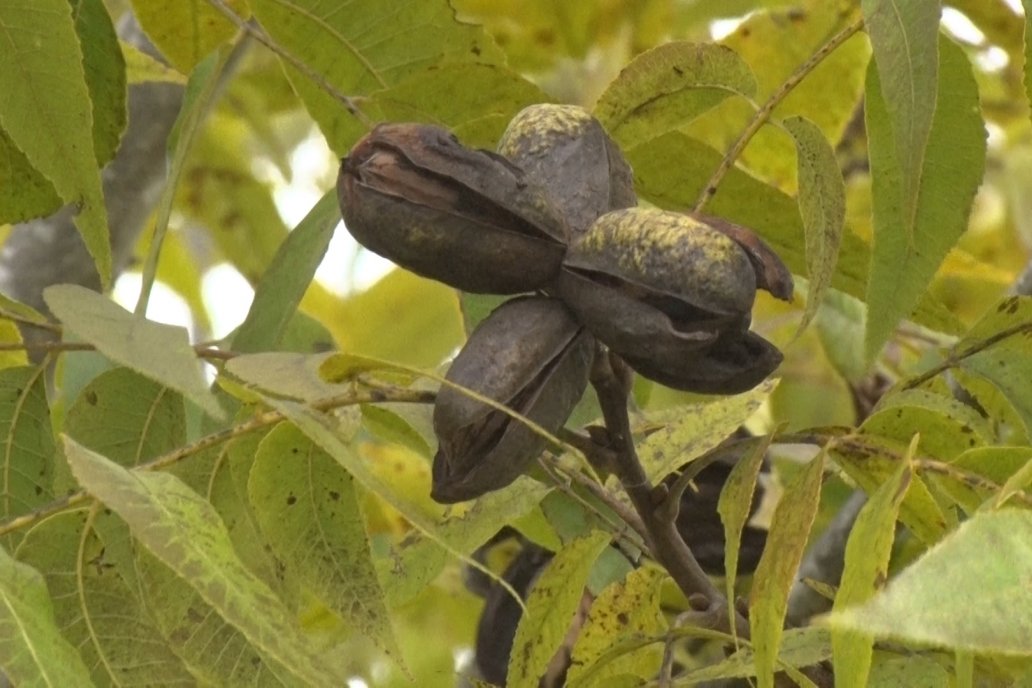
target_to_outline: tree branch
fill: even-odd
[[[653,487],[637,456],[632,437],[627,402],[630,385],[630,372],[623,361],[613,354],[607,354],[600,350],[596,355],[590,380],[596,390],[614,453],[613,469],[625,489],[647,532],[647,542],[657,562],[668,571],[694,608],[703,608],[698,618],[702,627],[730,632],[727,601],[706,575],[676,528],[676,523],[666,517],[665,501],[668,496],[666,489]],[[737,632],[743,637],[748,638],[748,621],[739,615],[736,619]]]

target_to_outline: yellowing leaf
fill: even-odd
[[[28,4],[0,3],[0,26],[7,27],[0,37],[0,126],[31,164],[51,181],[62,201],[77,205],[75,223],[96,265],[102,284],[107,285],[111,278],[111,256],[107,217],[93,140],[93,112],[83,67],[83,55],[75,30],[70,6],[67,0],[39,0]]]
[[[917,445],[916,436],[905,458],[894,475],[877,490],[862,508],[850,533],[845,552],[845,564],[839,589],[832,608],[837,611],[866,601],[871,598],[882,581],[886,579],[899,508],[910,482],[912,457]],[[873,638],[865,633],[832,628],[835,674],[841,686],[866,686],[872,658]]]
[[[748,65],[731,48],[709,43],[682,42],[667,43],[640,54],[626,66],[602,94],[594,109],[594,114],[621,145],[629,148],[684,125],[726,98],[737,95],[749,98],[755,94],[756,82]]]
[[[234,36],[238,29],[207,0],[180,0],[170,3],[160,0],[130,0],[135,16],[146,33],[177,70],[184,74],[189,74],[197,64],[214,49]],[[247,18],[247,5],[245,0],[220,0],[243,19]]]
[[[761,688],[773,687],[774,673],[782,638],[788,595],[794,582],[819,504],[825,456],[823,451],[786,486],[773,516],[766,545],[754,575],[750,597],[749,614],[758,683]]]
[[[126,76],[128,84],[135,84],[153,82],[163,82],[181,84],[186,85],[187,79],[181,72],[167,66],[155,58],[130,43],[119,41],[126,67]]]
[[[873,189],[874,247],[867,292],[868,313],[865,351],[868,362],[874,359],[900,319],[908,316],[954,243],[966,229],[973,199],[983,175],[986,144],[985,127],[978,110],[978,90],[964,50],[943,37],[940,42],[939,88],[932,125],[915,188],[911,190],[906,176],[913,173],[904,166],[915,161],[898,159],[892,116],[882,95],[882,76],[872,64],[868,72],[866,110]],[[913,199],[903,198],[905,193],[913,194]],[[916,211],[907,207],[913,201]]]
[[[518,624],[510,655],[507,684],[509,688],[536,688],[550,660],[567,632],[582,598],[586,581],[596,558],[611,541],[606,533],[594,532],[587,536],[573,541],[560,550],[543,571],[531,591],[527,603],[527,607]]]

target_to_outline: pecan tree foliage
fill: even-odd
[[[685,685],[724,680],[850,684],[1022,684],[1029,670],[1027,608],[1030,385],[1027,249],[1027,21],[1000,0],[696,2],[292,0],[36,0],[0,6],[0,223],[0,287],[9,298],[0,301],[0,666],[15,685],[344,685],[356,675],[371,685],[451,686],[477,673],[496,685]],[[316,272],[342,215],[333,179],[344,156],[343,212],[355,237],[401,265],[372,286],[327,284]],[[214,334],[200,276],[229,264],[256,292],[238,330]],[[306,217],[283,221],[273,199],[279,176],[306,181],[305,155],[321,140],[331,148]],[[188,303],[192,327],[160,324],[148,308],[161,283]],[[123,270],[143,284],[132,314],[103,293]],[[130,10],[156,49],[143,55],[112,28]],[[749,15],[718,39],[710,22],[731,11]],[[347,260],[334,259],[333,272],[354,275]]]

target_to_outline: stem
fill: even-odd
[[[371,120],[358,108],[357,99],[345,95],[328,82],[326,78],[280,46],[260,28],[237,15],[223,0],[207,0],[210,4],[246,34],[259,42],[299,71],[332,97],[341,103],[348,112],[357,119],[367,128],[371,128]],[[381,86],[386,88],[386,84],[381,81]]]
[[[965,359],[993,346],[1010,337],[1032,331],[1032,323],[1025,322],[1003,330],[994,335],[974,344],[960,352],[950,354],[944,361],[905,383],[902,388],[908,390],[917,387],[943,372],[955,366]]]
[[[284,415],[276,411],[266,411],[241,424],[205,436],[192,443],[161,455],[147,462],[139,464],[134,470],[157,470],[165,468],[193,455],[256,430],[273,425],[285,419]],[[317,401],[310,405],[314,410],[327,411],[342,407],[366,403],[394,402],[403,403],[433,403],[437,395],[433,391],[378,387],[378,389],[358,391]],[[90,497],[85,490],[79,490],[22,515],[0,522],[0,536],[31,525],[46,517],[85,502]]]
[[[81,342],[63,342],[42,341],[38,342],[0,343],[0,351],[33,351],[54,352],[97,351],[96,347],[92,344]],[[205,344],[200,344],[193,347],[196,354],[199,358],[211,360],[229,360],[241,354],[231,351],[217,349]]]
[[[700,624],[705,627],[730,632],[727,601],[702,569],[677,530],[675,522],[666,518],[665,502],[667,495],[665,488],[655,489],[638,459],[632,438],[627,402],[630,386],[625,363],[616,356],[598,351],[591,375],[591,383],[595,387],[615,455],[613,469],[625,489],[647,532],[647,542],[655,560],[667,570],[686,597],[694,601],[704,597],[707,607],[700,615]],[[748,621],[744,618],[735,618],[739,635],[748,639]]]
[[[860,16],[836,34],[823,45],[805,62],[797,68],[754,115],[752,119],[733,144],[703,189],[691,211],[698,213],[715,194],[720,183],[742,153],[753,137],[767,121],[772,113],[800,82],[811,72],[829,55],[847,40],[863,28],[863,20]]]

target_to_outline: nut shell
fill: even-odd
[[[525,297],[508,301],[499,307],[475,329],[446,374],[447,381],[504,404],[554,434],[563,424],[584,392],[595,342],[559,301],[545,297]],[[434,459],[431,498],[446,504],[470,499],[504,487],[520,476],[546,446],[546,439],[507,414],[446,384],[439,390],[432,422],[440,445]]]
[[[414,272],[469,292],[510,294],[539,289],[553,279],[563,258],[568,230],[564,220],[543,191],[527,179],[522,170],[495,153],[464,148],[448,131],[436,126],[412,124],[381,124],[357,143],[342,163],[337,185],[339,201],[347,229],[363,246]]]
[[[556,207],[564,214],[572,235],[583,233],[601,215],[612,210],[637,206],[631,169],[619,148],[606,132],[599,121],[583,108],[571,105],[537,104],[523,109],[510,122],[499,143],[498,152],[511,160],[546,190]]]

